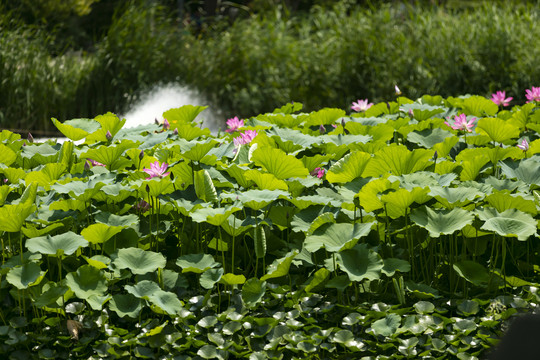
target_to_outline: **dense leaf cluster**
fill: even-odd
[[[52,120],[67,141],[36,143],[5,130],[0,133],[0,236],[2,251],[0,298],[2,302],[0,336],[5,341],[0,350],[16,358],[32,356],[46,358],[71,356],[117,358],[131,354],[142,357],[261,358],[304,357],[337,358],[350,356],[381,359],[410,357],[475,359],[494,343],[504,320],[516,313],[532,311],[538,302],[537,288],[539,187],[540,181],[540,111],[535,101],[503,111],[490,100],[479,96],[453,97],[425,96],[415,101],[403,97],[351,114],[336,107],[302,113],[302,103],[293,103],[235,124],[236,129],[215,136],[194,121],[205,108],[189,105],[164,112],[165,123],[124,129],[125,122],[110,112],[92,119]],[[453,130],[456,115],[468,117],[473,129]],[[250,131],[257,135],[238,141],[238,135]]]

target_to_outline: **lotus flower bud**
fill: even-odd
[[[142,149],[139,154],[139,158],[141,161],[144,157],[144,152]]]
[[[170,124],[167,119],[164,119],[163,126],[164,129],[166,130],[170,129]]]
[[[158,125],[159,125],[159,122],[157,118],[155,118],[155,124]]]
[[[28,142],[33,143],[34,141],[34,139],[32,135],[30,134],[32,133],[28,133],[28,137],[27,138]]]
[[[319,128],[319,132],[321,135],[325,133],[326,131],[325,127],[323,127],[325,126],[321,124]]]
[[[438,154],[436,150],[434,153],[433,159],[436,161],[438,157]]]
[[[106,134],[106,137],[109,142],[112,138],[113,137],[110,131],[108,130]]]
[[[174,135],[178,135],[178,128],[175,128],[173,132]]]
[[[146,188],[146,192],[149,193],[150,191],[149,185],[147,183]]]
[[[90,163],[87,161],[85,161],[84,168],[85,171],[89,171],[90,169]]]
[[[171,171],[170,174],[171,181],[174,181],[174,175]]]

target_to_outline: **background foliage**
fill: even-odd
[[[487,95],[492,91],[504,89],[519,103],[523,102],[522,89],[537,85],[540,80],[540,70],[536,65],[540,49],[534,45],[540,31],[537,25],[539,12],[534,3],[431,1],[420,2],[348,1],[279,1],[217,2],[211,10],[206,2],[185,1],[182,8],[177,1],[70,1],[71,7],[66,7],[64,2],[50,0],[46,2],[3,2],[0,20],[0,127],[50,130],[50,118],[68,119],[112,111],[120,114],[134,103],[142,93],[157,84],[176,83],[196,89],[212,107],[228,115],[248,116],[268,111],[290,100],[301,101],[309,111],[326,106],[345,107],[359,97],[381,102],[392,95],[396,83],[406,96],[413,98],[428,93],[446,96],[471,93]]]

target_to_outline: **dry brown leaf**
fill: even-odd
[[[77,340],[79,339],[79,336],[83,326],[80,322],[73,320],[67,320],[67,328],[70,335],[72,339]]]

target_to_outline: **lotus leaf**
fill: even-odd
[[[116,267],[120,269],[129,269],[134,274],[144,274],[158,270],[160,268],[165,268],[166,260],[162,254],[146,250],[146,251],[140,248],[131,247],[129,248],[118,249],[118,257],[111,263]]]
[[[349,223],[336,223],[326,224],[320,227],[311,235],[306,236],[304,243],[304,248],[310,252],[314,252],[323,247],[328,251],[333,252],[338,252],[347,249],[352,249],[359,239],[369,234],[375,222],[371,222],[367,223],[357,223],[353,224]]]
[[[81,299],[86,299],[93,295],[100,296],[104,295],[108,288],[106,278],[104,272],[90,265],[83,265],[78,268],[76,272],[71,272],[66,275],[66,283],[75,294],[75,295]]]

